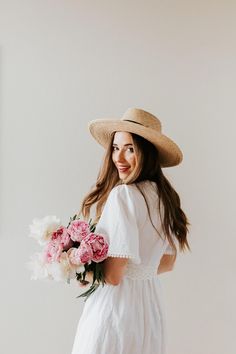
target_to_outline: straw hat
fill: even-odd
[[[141,109],[135,108],[128,108],[121,119],[97,119],[89,122],[89,130],[95,140],[105,148],[108,146],[111,134],[117,131],[123,131],[133,133],[143,137],[154,145],[159,150],[160,161],[161,167],[169,167],[177,165],[182,161],[183,155],[179,147],[169,138],[163,134],[160,120],[152,114]]]

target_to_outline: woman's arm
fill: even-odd
[[[128,258],[109,257],[104,261],[103,266],[103,270],[106,283],[113,285],[119,285],[123,277],[126,268],[128,263]]]
[[[128,258],[121,258],[109,257],[104,261],[104,265],[103,269],[106,282],[113,285],[118,285],[121,281],[128,262]],[[164,254],[161,259],[157,272],[157,274],[173,270],[176,259],[175,255]]]
[[[103,266],[103,272],[106,284],[115,285],[113,286],[119,285],[122,279],[128,262],[128,258],[109,257],[104,261]],[[93,278],[93,273],[91,272],[87,272],[85,279],[87,281],[91,284],[92,284]],[[86,286],[89,284],[84,284],[84,285],[79,282],[79,285],[82,287]]]
[[[157,274],[159,274],[165,272],[171,271],[173,270],[176,258],[176,257],[177,256],[173,255],[164,254],[161,259],[157,270]]]
[[[104,277],[107,284],[114,285],[114,286],[119,285],[123,277],[125,270],[127,266],[128,260],[127,258],[109,257],[104,261],[103,266]],[[176,258],[174,255],[172,255],[164,254],[161,259],[160,263],[157,270],[157,274],[159,274],[173,270]],[[89,281],[91,284],[93,280],[93,276],[92,272],[87,272],[85,280]],[[80,283],[78,284],[82,287],[86,286],[88,285],[83,285]]]

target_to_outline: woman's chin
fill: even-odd
[[[119,177],[120,179],[124,179],[128,177],[130,173],[131,172],[119,172]]]

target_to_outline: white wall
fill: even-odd
[[[192,1],[124,1],[0,0],[1,67],[0,168],[0,207],[1,287],[0,352],[6,354],[61,354],[70,353],[77,325],[84,301],[75,298],[80,290],[75,284],[67,285],[30,281],[30,273],[24,268],[29,257],[39,246],[28,236],[28,225],[34,217],[55,214],[65,222],[79,207],[82,198],[96,178],[103,150],[88,135],[87,121],[97,118],[119,118],[128,107],[144,108],[160,117],[164,132],[175,140],[183,148],[184,160],[180,167],[164,170],[181,196],[183,208],[189,217],[192,224],[189,238],[193,253],[180,254],[173,272],[162,275],[162,282],[165,293],[169,340],[169,354],[233,354],[235,349],[235,222],[235,84],[236,80],[235,61],[235,1]]]

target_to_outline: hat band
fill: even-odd
[[[122,121],[126,121],[130,122],[141,125],[141,126],[145,126],[144,125],[138,122],[131,120],[125,119]]]

